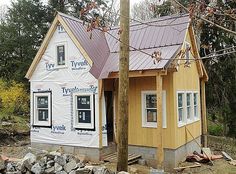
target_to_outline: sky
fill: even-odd
[[[11,0],[0,0],[0,6],[3,5],[10,5]],[[134,3],[139,2],[143,0],[130,0],[131,5],[131,7]],[[45,1],[46,0],[44,0],[44,1]]]

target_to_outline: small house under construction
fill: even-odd
[[[106,32],[94,29],[90,39],[90,33],[79,19],[58,12],[43,42],[26,75],[30,82],[31,106],[31,146],[52,150],[61,146],[67,152],[77,154],[85,154],[92,160],[100,160],[107,154],[116,150],[117,136],[118,105],[119,43],[118,27],[114,27]],[[157,162],[164,159],[164,167],[172,168],[185,158],[186,154],[200,149],[195,141],[201,142],[201,134],[206,133],[205,83],[208,79],[207,73],[199,56],[193,29],[188,14],[179,16],[168,16],[141,23],[136,22],[130,25],[129,98],[129,124],[128,136],[129,152],[142,156],[150,166],[156,166]],[[153,53],[157,55],[152,57]]]

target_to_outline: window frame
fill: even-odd
[[[153,94],[157,95],[157,92],[154,90],[149,91],[151,90],[147,91],[141,91],[141,104],[142,108],[141,106],[142,118],[142,127],[145,128],[157,128],[157,121],[155,122],[147,122],[146,107],[146,95],[153,95]],[[162,128],[167,128],[167,124],[166,111],[166,92],[164,89],[162,92],[162,118],[163,116],[162,123]],[[158,118],[158,111],[157,113],[156,118],[157,120]],[[156,105],[156,110],[158,109]]]
[[[185,94],[186,100],[186,119],[188,123],[191,122],[192,122],[193,118],[193,108],[192,103],[193,99],[192,95],[193,97],[193,92],[191,91],[186,91],[186,96]],[[190,102],[188,106],[188,97],[187,99],[189,93],[190,95]],[[188,119],[188,117],[188,108],[190,108],[190,114],[189,112],[190,116]]]
[[[68,53],[67,48],[67,42],[58,42],[57,44],[56,42],[55,49],[55,67],[56,69],[63,68],[67,68],[68,67],[67,56]],[[58,47],[61,47],[59,46],[64,46],[64,52],[65,64],[61,65],[58,64]]]
[[[177,121],[178,127],[181,127],[185,125],[190,124],[196,121],[199,121],[200,115],[199,116],[200,111],[199,104],[199,92],[197,91],[193,91],[188,90],[184,91],[177,91],[176,101],[177,111]],[[179,109],[178,104],[179,106],[178,95],[179,93],[183,94],[183,120],[181,121],[179,121]],[[197,114],[198,114],[196,118],[194,115],[194,94],[197,94]],[[190,103],[189,108],[190,106],[190,118],[187,117],[188,111],[187,98],[187,94],[190,94]]]
[[[177,102],[177,116],[178,126],[180,127],[184,125],[186,121],[185,117],[186,119],[186,115],[185,112],[186,114],[185,109],[185,92],[183,91],[177,91],[177,98],[176,96],[177,100],[176,98]],[[181,106],[182,112],[182,119],[180,122],[179,117],[179,107],[180,109],[179,104],[178,95],[181,94],[182,94],[182,108]]]
[[[73,93],[73,113],[74,119],[73,124],[75,129],[82,130],[86,130],[95,131],[95,94],[93,93]],[[78,116],[77,112],[80,110],[90,110],[91,112],[91,122],[89,123],[79,123],[78,120]],[[77,98],[79,96],[89,96],[90,98],[90,109],[79,109],[77,108],[78,104],[77,106],[78,101]]]
[[[199,92],[197,91],[193,91],[193,119],[195,120],[199,120],[200,119],[200,115],[198,114],[200,114],[199,105],[200,107],[199,102]],[[196,102],[196,106],[194,103],[194,97],[195,93],[197,97]],[[195,106],[196,108],[197,116],[195,116]]]
[[[50,91],[40,91],[36,92],[33,92],[33,127],[46,127],[51,128],[52,126],[52,92]],[[38,114],[37,110],[38,112],[37,99],[39,97],[44,97],[47,96],[48,98],[48,121],[39,121],[38,118]]]

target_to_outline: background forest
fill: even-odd
[[[201,0],[197,1],[181,0],[177,1],[173,0],[167,0],[163,2],[158,0],[146,0],[135,4],[130,15],[136,20],[146,20],[162,16],[179,14],[187,12],[177,3],[179,2],[183,5],[188,8],[191,16],[198,42],[200,55],[202,57],[211,55],[212,57],[203,60],[209,76],[209,81],[206,86],[206,93],[209,129],[209,133],[215,135],[224,135],[236,137],[236,58],[235,50],[236,36],[234,33],[218,28],[215,23],[231,31],[236,31],[236,2],[233,0]],[[29,83],[24,77],[54,17],[56,11],[63,12],[81,18],[81,10],[92,0],[48,0],[48,3],[43,3],[39,0],[15,0],[9,8],[0,8],[0,120],[18,119],[20,117],[29,117]],[[97,0],[98,8],[91,14],[100,16],[103,25],[110,26],[118,25],[119,21],[119,7],[117,1],[107,1]],[[200,19],[203,17],[213,22],[213,24]]]

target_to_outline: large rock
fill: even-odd
[[[30,171],[32,167],[32,164],[28,161],[30,160],[24,160],[22,163],[22,168],[25,168]],[[22,171],[22,170],[21,169],[21,171]]]
[[[72,170],[76,168],[76,161],[75,160],[71,160],[71,161],[64,165],[64,170],[68,173],[72,171]]]
[[[46,174],[53,174],[54,173],[54,169],[56,168],[52,167],[49,167],[51,168],[47,168],[44,172]]]
[[[27,153],[23,159],[23,161],[28,160],[28,161],[30,164],[34,164],[36,161],[36,156],[35,155],[31,153]]]
[[[85,164],[83,163],[77,163],[76,168],[84,168],[85,166]]]
[[[62,166],[57,163],[56,164],[55,162],[54,167],[55,172],[58,172],[62,170],[64,168]]]
[[[93,171],[87,168],[80,168],[75,171],[76,173],[77,174],[89,174]]]
[[[6,172],[6,174],[23,174],[19,171],[15,171],[13,172]]]
[[[46,168],[50,168],[55,165],[53,164],[55,163],[54,160],[51,160],[47,162],[46,167]]]
[[[42,174],[44,171],[42,167],[41,167],[39,163],[36,163],[32,166],[31,171],[32,172],[35,174]]]
[[[122,171],[117,174],[130,174],[128,172]]]
[[[56,172],[56,174],[68,174],[64,171],[58,171],[60,172]]]
[[[7,162],[7,167],[6,168],[7,172],[15,172],[16,170],[13,164],[9,162],[8,164]]]
[[[55,156],[54,160],[55,162],[56,163],[57,163],[62,166],[64,166],[66,163],[66,159],[62,156]]]
[[[48,160],[54,160],[55,156],[61,156],[61,153],[55,151],[51,151],[53,152],[49,152],[46,156],[48,156],[46,157],[50,159]]]

